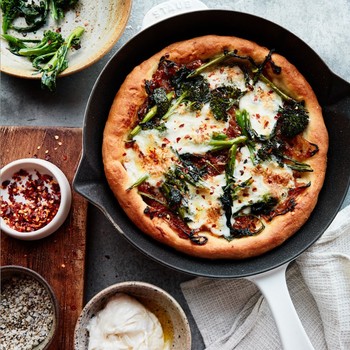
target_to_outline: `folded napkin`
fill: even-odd
[[[289,267],[287,271],[287,283],[292,300],[303,325],[315,349],[342,350],[350,349],[350,205],[337,214],[335,219],[319,240],[293,263]],[[182,283],[181,288],[200,331],[202,335],[207,350],[265,350],[280,350],[282,347],[275,323],[267,303],[256,286],[251,282],[245,279],[228,279],[222,280],[202,278],[197,278],[192,280]]]

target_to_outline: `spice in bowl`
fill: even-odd
[[[20,267],[5,266],[1,268],[2,271],[0,311],[0,337],[1,349],[19,349],[23,350],[44,349],[50,343],[55,331],[56,326],[57,306],[53,298],[51,290],[38,274],[31,270]]]
[[[29,171],[21,169],[13,175],[12,178],[6,180],[1,183],[2,194],[1,199],[0,215],[9,227],[19,232],[31,232],[39,229],[50,223],[57,213],[60,204],[61,194],[59,185],[52,175],[40,173],[38,170]]]
[[[69,212],[71,204],[71,192],[70,185],[64,174],[57,166],[46,160],[31,158],[15,160],[2,168],[0,172],[1,177],[0,184],[0,215],[1,227],[4,232],[13,237],[24,240],[32,240],[44,238],[57,230],[64,222]]]

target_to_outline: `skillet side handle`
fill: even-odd
[[[246,278],[256,284],[266,299],[275,320],[284,350],[293,350],[297,349],[310,350],[314,350],[314,348],[304,329],[292,302],[286,283],[286,275],[285,275],[288,263],[270,271]]]

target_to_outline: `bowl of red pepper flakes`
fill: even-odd
[[[2,168],[0,172],[0,210],[1,230],[5,233],[15,238],[25,240],[34,240],[44,238],[56,231],[63,223],[66,219],[70,210],[71,204],[71,190],[70,185],[65,175],[57,166],[50,162],[45,160],[33,158],[26,158],[13,161]]]

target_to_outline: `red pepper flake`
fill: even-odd
[[[54,217],[57,213],[61,199],[61,195],[60,188],[56,180],[50,175],[46,174],[42,174],[38,171],[30,172],[22,169],[14,174],[11,179],[3,181],[1,185],[2,193],[0,197],[1,202],[0,209],[0,215],[9,227],[19,232],[30,232],[38,230],[48,224]]]
[[[177,137],[176,140],[177,144],[181,139],[181,137]]]

